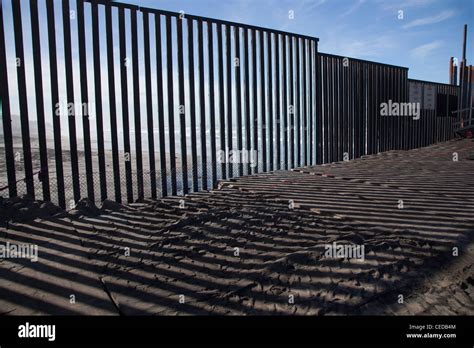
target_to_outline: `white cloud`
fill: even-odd
[[[455,12],[451,10],[446,10],[434,16],[422,18],[412,21],[402,27],[405,29],[412,28],[414,27],[427,25],[439,23],[448,19],[454,16]]]
[[[421,45],[415,48],[410,51],[410,55],[414,58],[419,59],[423,59],[427,57],[433,51],[442,46],[442,42],[440,41],[434,41],[432,42],[427,44]]]

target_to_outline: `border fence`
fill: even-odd
[[[5,163],[6,185],[1,184],[11,197],[23,194],[57,203],[64,208],[86,196],[97,203],[106,199],[129,202],[216,188],[218,181],[233,177],[352,159],[389,150],[407,150],[454,138],[452,111],[458,101],[459,87],[409,79],[407,68],[322,53],[318,52],[318,38],[237,23],[113,2],[89,0],[0,0],[0,76]],[[390,114],[381,117],[381,104],[407,104],[416,99],[420,108],[419,118]],[[15,136],[15,129],[20,129],[21,139]],[[14,105],[19,111],[18,116],[12,113]],[[25,26],[32,34],[25,37]]]

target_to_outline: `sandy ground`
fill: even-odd
[[[32,314],[134,314],[157,315],[220,314],[282,315],[429,314],[474,314],[474,141],[458,140],[412,151],[393,151],[348,162],[240,178],[221,184],[218,190],[121,207],[108,202],[99,210],[85,204],[67,214],[6,223],[0,229],[0,244],[17,244],[32,243],[38,245],[39,262],[22,259],[0,259],[0,313],[13,315]],[[365,260],[328,258],[324,249],[335,242],[341,245],[364,246]],[[459,161],[453,161],[453,152],[458,154]]]

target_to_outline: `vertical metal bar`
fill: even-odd
[[[318,156],[320,144],[319,142],[318,125],[319,112],[320,112],[319,108],[320,94],[320,67],[319,62],[320,64],[318,49],[318,41],[314,40],[313,43],[314,48],[312,53],[313,57],[314,64],[313,81],[314,88],[313,89],[314,111],[314,165],[318,164]]]
[[[84,10],[84,0],[77,0],[77,13],[78,33],[79,55],[80,81],[81,96],[82,102],[81,114],[83,130],[84,144],[84,152],[87,182],[87,197],[93,202],[95,201],[93,173],[92,163],[91,142],[90,130],[89,111],[88,81],[87,76],[86,46],[85,41]]]
[[[380,106],[382,101],[382,93],[383,89],[382,80],[382,70],[381,66],[377,65],[377,100],[376,105],[377,103],[379,109],[381,107]],[[377,138],[376,136],[377,142],[377,153],[383,151],[382,147],[381,136],[381,127],[382,117],[380,111],[378,108],[377,119],[376,117],[377,123]]]
[[[260,95],[261,119],[261,129],[262,167],[262,171],[265,172],[267,171],[267,162],[266,127],[267,127],[266,120],[266,97],[265,68],[264,57],[265,53],[264,38],[264,33],[261,29],[259,32],[259,47],[260,69]]]
[[[272,47],[271,32],[266,32],[267,40],[267,73],[268,95],[268,127],[269,149],[269,170],[273,172],[274,164],[274,141],[273,118],[273,89],[272,78],[273,74],[272,67]]]
[[[201,152],[202,174],[202,189],[206,191],[208,186],[207,181],[208,181],[207,174],[207,153],[206,130],[205,100],[204,83],[204,62],[203,39],[203,24],[202,20],[198,20],[198,50],[199,72],[199,91],[200,95],[199,99],[200,105],[200,124]]]
[[[168,195],[167,180],[166,155],[165,138],[165,126],[163,98],[163,86],[164,82],[163,79],[162,48],[161,25],[161,17],[159,14],[155,14],[155,29],[156,51],[156,63],[157,85],[158,113],[159,141],[160,163],[161,191],[163,197]]]
[[[365,83],[366,79],[365,72],[365,64],[361,62],[360,65],[360,81],[359,85],[361,90],[360,111],[360,119],[359,144],[359,157],[363,156],[365,153],[365,102],[366,90]]]
[[[115,201],[122,203],[121,184],[121,180],[119,160],[118,147],[117,124],[116,98],[115,91],[115,75],[113,42],[112,13],[112,7],[108,4],[105,8],[106,12],[106,26],[107,48],[108,79],[108,82],[110,117],[111,137],[112,149],[112,159],[113,165],[114,185]]]
[[[225,101],[224,78],[224,71],[223,48],[223,44],[222,25],[217,23],[217,32],[218,54],[218,74],[219,96],[219,116],[220,130],[219,134],[220,138],[220,150],[226,152],[225,122]],[[221,165],[221,171],[222,179],[227,179],[227,169],[226,162],[222,160]]]
[[[400,69],[396,69],[394,79],[395,77],[395,89],[394,91],[396,100],[399,104],[401,102],[400,97]],[[401,117],[397,117],[396,121],[395,130],[396,128],[395,135],[395,149],[400,150],[400,121]]]
[[[11,197],[17,197],[17,191],[15,167],[15,159],[13,149],[13,142],[11,122],[11,117],[10,100],[7,73],[7,68],[5,44],[5,35],[3,20],[3,10],[2,1],[0,1],[0,77],[0,107],[2,114],[3,128],[3,132],[5,147],[5,156],[7,172],[9,195]]]
[[[388,116],[384,116],[380,115],[380,152],[384,152],[386,149],[385,145],[386,137],[386,120]],[[387,102],[385,94],[386,89],[385,88],[386,74],[385,70],[385,66],[380,66],[380,83],[379,87],[380,91],[379,90],[380,96],[380,103],[385,103]]]
[[[276,130],[276,139],[275,143],[276,149],[276,169],[281,169],[281,119],[280,96],[280,44],[280,34],[274,34],[274,41],[275,63],[275,72],[274,76],[275,84],[275,108]]]
[[[246,140],[246,144],[245,149],[250,152],[251,146],[251,129],[250,106],[250,77],[249,73],[250,61],[248,30],[247,28],[243,28],[244,36],[244,52],[245,66],[244,70],[245,86],[245,120]],[[247,174],[250,175],[251,173],[251,161],[248,161],[247,168]]]
[[[241,73],[240,40],[240,27],[234,27],[234,38],[235,60],[234,62],[235,74],[234,84],[235,83],[236,108],[237,116],[236,114],[237,122],[237,147],[239,151],[239,154],[242,154],[242,145],[243,141],[242,139],[243,135],[242,130],[242,114],[241,91]],[[241,176],[243,175],[243,167],[242,158],[240,155],[240,159],[238,167],[238,175]]]
[[[213,37],[213,33],[212,22],[207,22],[208,32],[208,53],[209,61],[208,59],[209,67],[209,105],[210,115],[211,157],[212,184],[213,189],[217,187],[217,167],[216,162],[217,158],[216,147],[216,137],[215,114],[215,106],[214,83],[214,58]]]
[[[333,80],[334,82],[334,60],[332,57],[328,59],[328,98],[329,96],[328,103],[328,121],[327,125],[328,129],[328,144],[327,142],[328,150],[328,163],[334,162],[333,152],[335,139],[334,138],[334,95]]]
[[[147,122],[148,142],[148,151],[150,175],[151,197],[155,199],[157,198],[156,169],[155,160],[154,137],[153,112],[152,90],[151,81],[151,77],[150,36],[149,13],[143,11],[143,26],[144,48],[145,72],[145,83],[146,105]]]
[[[307,101],[307,74],[306,63],[307,65],[306,56],[306,39],[302,39],[302,99],[303,97],[302,106],[302,157],[303,155],[302,162],[302,166],[307,166],[308,160],[307,162],[308,150],[308,141],[307,132],[308,128]]]
[[[283,140],[283,152],[282,156],[284,161],[283,169],[287,170],[289,169],[288,146],[288,119],[289,115],[288,110],[289,107],[288,102],[287,87],[288,83],[287,78],[287,39],[286,35],[281,35],[282,47],[282,72],[281,76],[282,80],[282,102]]]
[[[395,117],[397,118],[392,118],[390,133],[391,137],[391,145],[390,150],[396,149],[397,147],[396,142],[397,144],[397,139],[396,137],[398,128],[397,126],[397,122],[399,117]],[[396,102],[398,102],[396,94],[396,83],[397,85],[396,77],[397,69],[393,68],[391,68],[391,76],[390,83],[391,95],[391,99]]]
[[[301,94],[300,90],[301,86],[301,71],[300,48],[300,38],[295,36],[295,85],[294,109],[295,121],[295,136],[296,158],[295,167],[301,167],[301,133],[302,129],[301,124],[302,113],[301,102]]]
[[[323,163],[329,163],[328,156],[329,153],[328,148],[329,141],[328,138],[328,119],[329,115],[328,111],[329,95],[328,97],[329,92],[328,81],[329,78],[328,63],[329,58],[324,56],[322,58],[322,89],[324,96],[323,102],[323,106],[324,110],[322,114],[323,142]]]
[[[355,139],[356,115],[357,89],[357,83],[356,85],[357,77],[357,61],[352,61],[350,65],[350,115],[349,122],[350,126],[349,145],[349,150],[350,158],[353,159],[355,158],[355,145],[356,137]]]
[[[370,150],[369,154],[376,154],[376,130],[375,125],[378,109],[376,102],[376,94],[375,77],[376,79],[375,70],[375,66],[371,63],[369,67],[370,71],[370,85],[369,104],[371,112],[369,118],[370,132],[369,137],[370,135]]]
[[[125,10],[121,6],[119,9],[119,43],[120,55],[121,89],[122,119],[124,144],[126,182],[127,196],[127,202],[129,203],[133,202],[133,193],[132,178],[131,159],[130,137],[129,120],[129,113],[128,90],[128,80],[127,71],[129,63],[129,60],[126,55],[125,16]]]
[[[339,103],[338,101],[339,107],[339,143],[338,160],[344,160],[344,152],[346,152],[346,125],[345,119],[346,107],[345,84],[345,78],[346,68],[343,59],[339,65],[339,74],[338,89]]]
[[[359,157],[365,154],[365,150],[366,118],[366,81],[365,64],[360,62],[360,81],[359,85],[361,90],[360,111],[360,119],[359,144]]]
[[[294,67],[293,62],[293,37],[289,35],[289,68],[288,66],[289,72],[289,109],[290,107],[289,114],[290,137],[289,152],[290,150],[289,161],[289,169],[295,168],[295,108],[294,97],[295,99],[294,92],[294,84],[293,71]]]
[[[55,23],[54,6],[53,2],[48,1],[46,4],[47,16],[48,38],[50,70],[51,90],[51,98],[53,121],[54,147],[55,157],[56,179],[57,184],[58,204],[61,208],[65,209],[66,207],[65,199],[64,178],[63,166],[62,149],[61,136],[60,115],[57,108],[59,103],[58,71],[57,68],[57,54],[55,30]]]
[[[309,123],[308,128],[309,126],[308,135],[308,165],[314,165],[314,138],[313,134],[314,130],[314,118],[313,109],[314,105],[313,90],[314,75],[313,56],[313,41],[309,40],[308,43],[308,55],[309,77],[308,83],[309,85],[309,90],[308,94],[309,104],[308,111]]]
[[[341,127],[342,130],[341,135],[341,147],[340,152],[341,150],[344,160],[344,154],[348,152],[348,141],[347,143],[348,135],[348,127],[347,120],[348,104],[347,81],[347,65],[345,60],[343,60],[341,69],[340,74],[342,79],[340,82],[340,94],[342,99],[340,106],[342,108]]]
[[[257,164],[254,168],[254,173],[258,173],[259,168],[258,163],[258,112],[257,84],[257,62],[256,45],[257,47],[256,40],[257,42],[256,33],[256,29],[251,29],[252,38],[251,36],[252,44],[252,88],[253,110],[253,150],[257,152],[257,159],[256,157]]]
[[[43,198],[46,202],[51,200],[50,193],[49,175],[48,164],[46,138],[45,121],[44,98],[42,81],[43,81],[41,68],[42,66],[39,29],[38,8],[37,0],[30,0],[30,12],[32,35],[34,70],[35,83],[36,105],[38,131],[38,135],[40,154],[40,164],[41,168],[40,175],[42,183]]]
[[[73,65],[72,59],[71,38],[70,15],[69,0],[63,0],[63,22],[64,42],[66,78],[67,101],[69,105],[75,105],[74,96]],[[78,158],[76,135],[75,115],[68,115],[69,138],[70,142],[70,151],[72,175],[74,200],[78,202],[81,196],[79,175]]]
[[[131,10],[132,52],[133,79],[134,103],[134,117],[135,139],[137,178],[137,190],[138,200],[142,200],[144,198],[143,175],[142,143],[141,134],[141,118],[140,99],[139,70],[138,47],[137,22],[137,10]]]
[[[353,141],[354,147],[354,158],[358,158],[360,155],[359,147],[360,143],[359,144],[360,132],[360,107],[361,101],[362,95],[361,97],[360,82],[361,77],[360,74],[360,62],[356,61],[354,64],[354,88],[355,86],[354,93],[354,121],[353,125],[354,131],[354,137]]]
[[[171,188],[171,195],[177,195],[177,184],[176,161],[175,138],[174,113],[175,106],[174,103],[173,71],[173,56],[172,52],[173,48],[172,35],[172,15],[166,15],[166,27],[167,59],[167,87],[168,109],[168,126],[169,140],[170,154]],[[202,50],[202,22],[200,22],[200,33],[201,45],[200,49]]]
[[[188,38],[187,36],[188,44],[188,77],[189,81],[190,119],[191,127],[190,131],[191,135],[191,145],[192,167],[192,183],[193,191],[196,192],[198,191],[198,165],[197,156],[196,133],[196,124],[195,81],[194,58],[194,40],[193,19],[188,18],[187,20]]]
[[[364,94],[364,130],[363,155],[369,154],[369,149],[368,151],[369,145],[369,115],[370,111],[369,100],[369,90],[370,86],[369,71],[369,64],[364,63]]]
[[[339,139],[339,112],[340,114],[339,107],[339,67],[341,60],[336,57],[333,61],[333,72],[334,76],[333,83],[333,99],[334,103],[333,130],[333,161],[339,161],[340,152],[339,145],[340,140]]]
[[[93,42],[93,58],[94,70],[95,110],[97,133],[98,159],[99,161],[99,173],[100,183],[101,201],[104,201],[107,197],[106,167],[105,160],[104,140],[103,123],[102,96],[101,68],[100,55],[99,29],[98,8],[98,4],[94,2],[91,3],[92,20]]]
[[[182,26],[183,28],[183,16],[176,17],[177,35],[178,80],[179,106],[178,110],[179,114],[180,132],[181,165],[182,175],[182,184],[183,194],[185,195],[189,193],[188,180],[187,151],[186,135],[185,94],[184,80],[185,78],[184,74],[183,39]]]
[[[315,82],[316,107],[315,132],[316,148],[315,147],[316,155],[316,165],[323,163],[323,105],[323,76],[322,65],[324,58],[318,53],[316,53],[316,78]]]
[[[402,117],[402,149],[406,150],[408,149],[407,142],[408,130],[406,117]],[[406,101],[405,95],[407,90],[409,89],[409,82],[405,79],[405,75],[402,75],[401,80],[401,101],[404,102]],[[423,116],[422,114],[422,118],[424,118]]]
[[[390,98],[389,90],[390,78],[389,67],[384,66],[384,87],[385,93],[384,92],[385,99],[384,97],[384,102],[388,103]],[[390,137],[389,133],[390,127],[391,116],[389,116],[385,118],[384,131],[385,135],[384,136],[384,151],[388,151],[389,149]]]
[[[27,190],[27,194],[33,198],[35,197],[33,177],[30,138],[29,123],[27,101],[27,95],[25,71],[25,62],[23,42],[22,23],[20,1],[12,1],[13,13],[13,18],[15,43],[16,57],[19,63],[17,66],[18,94],[20,110],[21,125],[23,152],[23,156],[25,175],[25,179]]]
[[[231,51],[231,26],[226,24],[225,28],[226,44],[226,49],[225,53],[226,57],[226,64],[227,68],[226,73],[227,90],[226,88],[227,96],[227,146],[228,151],[233,151],[233,136],[232,113],[232,84],[231,69],[233,60]],[[229,160],[228,167],[228,174],[229,178],[233,178],[233,164]]]

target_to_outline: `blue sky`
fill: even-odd
[[[410,78],[447,82],[449,57],[461,57],[463,24],[469,24],[468,62],[474,59],[473,37],[474,33],[474,0],[280,0],[129,0],[125,2],[143,6],[175,11],[183,10],[187,13],[234,21],[320,37],[320,50],[324,52],[377,61],[409,67]],[[294,19],[289,19],[289,11],[294,11]],[[399,11],[403,11],[403,19],[399,19]]]

